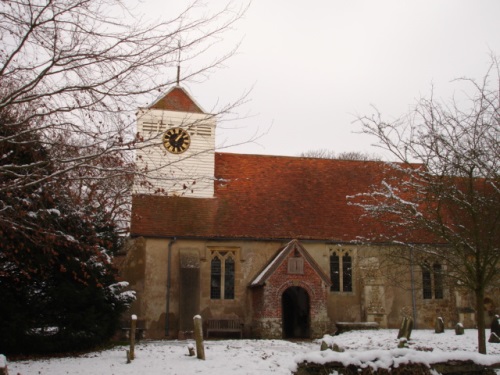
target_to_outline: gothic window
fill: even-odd
[[[342,258],[342,271],[343,287],[343,291],[346,292],[352,292],[352,260],[351,256],[346,253]]]
[[[216,257],[211,260],[211,289],[210,291],[211,299],[220,299],[221,295],[221,275],[222,277],[221,270],[221,260],[217,257]]]
[[[235,251],[211,251],[211,270],[210,299],[235,299]]]
[[[349,251],[343,251],[340,249],[330,249],[330,276],[332,284],[331,287],[331,291],[340,292],[353,292],[353,282],[352,259],[351,255]]]
[[[434,283],[434,295],[435,299],[443,299],[443,282],[442,267],[440,264],[436,263],[433,265]]]
[[[340,291],[340,259],[338,255],[334,253],[330,255],[330,272],[332,285],[331,286],[331,290],[334,291]]]
[[[235,274],[235,263],[233,259],[231,258],[227,258],[225,262],[224,293],[224,299],[234,299],[234,294]]]
[[[427,261],[422,266],[422,290],[424,299],[443,299],[443,281],[442,266],[438,263],[434,263],[431,267]]]
[[[423,294],[423,298],[426,299],[432,299],[432,281],[431,272],[428,265],[426,264],[425,263],[422,269],[422,274]]]

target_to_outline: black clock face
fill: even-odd
[[[189,148],[190,142],[190,137],[187,131],[183,129],[179,128],[172,128],[164,133],[163,138],[163,144],[166,149],[170,152],[175,154],[179,154],[185,152]]]

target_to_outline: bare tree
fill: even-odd
[[[22,132],[37,132],[52,157],[57,158],[58,168],[48,175],[36,179],[26,171],[34,169],[32,165],[17,165],[8,171],[0,168],[0,175],[6,173],[18,175],[16,179],[0,179],[0,190],[4,191],[37,185],[55,177],[66,175],[70,170],[90,171],[99,167],[93,161],[107,154],[124,156],[127,150],[130,161],[132,157],[130,151],[141,146],[133,131],[135,119],[134,111],[146,96],[151,101],[176,82],[175,67],[179,64],[187,67],[191,62],[191,71],[184,72],[182,78],[186,80],[209,72],[230,57],[234,51],[229,51],[195,70],[196,58],[220,41],[222,35],[244,14],[245,8],[230,3],[221,9],[211,12],[205,11],[202,18],[196,16],[200,4],[195,2],[176,17],[169,20],[152,23],[134,17],[119,0],[8,0],[0,3],[0,33],[2,40],[0,51],[0,109],[15,113],[16,122],[1,125],[13,128],[30,123]],[[0,142],[20,143],[19,133],[12,136],[0,138]],[[66,154],[69,145],[77,148],[82,152]],[[123,168],[118,173],[138,172]],[[82,178],[88,177],[88,173],[81,173]],[[128,168],[131,163],[123,163]]]
[[[326,149],[320,149],[316,150],[310,150],[306,152],[301,153],[300,157],[318,158],[325,159],[350,160],[370,161],[381,160],[378,156],[374,154],[370,154],[357,151],[343,152],[337,153],[334,151]]]
[[[419,259],[440,259],[446,266],[446,276],[458,286],[468,289],[475,297],[475,305],[478,333],[478,348],[480,353],[486,353],[484,299],[486,290],[494,286],[498,280],[500,264],[500,184],[499,175],[500,149],[499,145],[500,125],[500,71],[498,61],[493,57],[493,63],[482,81],[478,82],[472,79],[460,79],[459,82],[468,84],[472,89],[466,100],[459,101],[454,99],[449,104],[431,99],[420,99],[413,111],[393,122],[384,122],[380,115],[359,118],[365,133],[375,136],[383,149],[390,151],[399,163],[387,164],[392,169],[381,185],[368,193],[351,198],[369,214],[382,219],[395,228],[395,235],[386,239],[401,244],[401,233],[408,233],[407,239],[425,236],[445,246],[415,246],[412,252],[401,251],[401,246],[392,254],[398,257],[404,257],[411,253]]]
[[[118,0],[8,0],[0,3],[0,112],[10,116],[2,116],[3,136],[0,136],[0,149],[8,150],[22,145],[27,146],[26,139],[40,139],[45,151],[43,160],[24,162],[10,154],[0,155],[0,192],[12,192],[29,188],[41,188],[60,185],[73,186],[80,199],[103,203],[112,217],[123,218],[127,207],[132,177],[149,173],[137,168],[133,162],[133,150],[148,146],[150,140],[135,135],[135,111],[139,104],[145,105],[152,102],[174,84],[208,74],[232,55],[235,50],[229,50],[202,65],[197,59],[220,42],[224,33],[244,14],[246,7],[230,2],[218,9],[213,6],[210,12],[196,0],[176,17],[163,21],[147,22],[135,15]],[[218,116],[230,111],[236,104],[230,103],[221,108],[213,110],[213,115]],[[177,66],[187,67],[180,78],[177,72]],[[0,220],[5,207],[0,201]]]

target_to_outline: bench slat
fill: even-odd
[[[234,319],[207,319],[207,325],[206,334],[208,339],[210,333],[217,332],[233,332],[240,333],[240,338],[242,338],[243,328],[243,324],[240,320]]]

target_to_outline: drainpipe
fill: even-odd
[[[167,275],[167,281],[166,302],[166,306],[165,329],[165,337],[169,337],[170,326],[169,322],[170,302],[170,298],[171,276],[171,257],[172,247],[175,242],[176,242],[176,238],[174,237],[169,241],[168,246],[168,252]]]
[[[410,246],[410,264],[411,284],[412,302],[412,306],[413,324],[415,329],[417,329],[417,313],[416,306],[415,285],[414,275],[413,258],[413,247]]]

